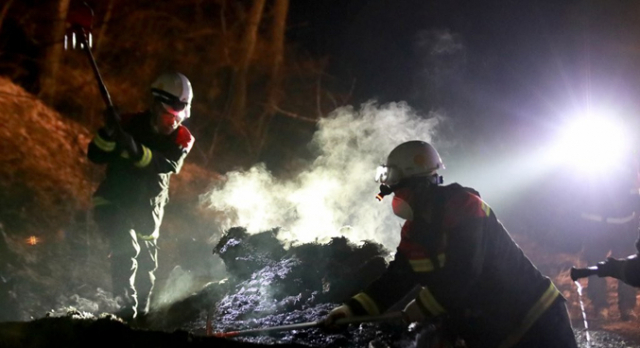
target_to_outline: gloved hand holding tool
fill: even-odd
[[[403,316],[403,320],[407,323],[419,322],[424,320],[428,318],[428,316],[423,309],[417,299],[414,299],[406,305],[403,311],[402,310]]]
[[[331,327],[336,326],[336,322],[341,319],[354,317],[350,308],[346,305],[342,305],[335,308],[323,319],[323,324],[327,327]]]
[[[78,46],[84,50],[94,73],[101,95],[106,106],[106,109],[103,115],[105,128],[108,136],[112,137],[121,149],[127,152],[130,157],[137,160],[142,156],[140,148],[131,135],[122,130],[120,122],[120,117],[112,102],[110,95],[103,80],[94,57],[91,51],[92,38],[91,34],[91,30],[93,19],[93,11],[85,2],[75,1],[71,4],[67,19],[68,28],[65,37],[65,50],[70,46],[73,50]]]
[[[585,268],[578,268],[572,267],[570,273],[571,278],[574,282],[579,279],[595,275],[599,277],[612,277],[618,279],[622,279],[623,275],[623,268],[625,261],[623,258],[622,260],[608,257],[606,261],[599,262],[596,266],[593,266]]]

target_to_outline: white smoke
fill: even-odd
[[[384,162],[389,152],[400,143],[410,140],[420,140],[432,142],[435,127],[443,120],[442,116],[432,113],[424,117],[419,116],[404,102],[381,105],[369,102],[356,111],[353,107],[341,107],[319,121],[318,130],[314,135],[311,145],[317,152],[317,159],[292,180],[282,180],[274,177],[263,164],[259,164],[246,171],[227,173],[225,183],[202,196],[203,202],[223,216],[221,224],[225,229],[234,226],[244,226],[250,232],[257,232],[281,226],[279,237],[290,242],[322,241],[335,236],[343,235],[353,241],[372,240],[379,242],[390,248],[395,248],[399,239],[399,229],[403,221],[393,215],[388,197],[381,203],[374,198],[378,191],[379,184],[374,181],[375,168]]]
[[[164,306],[166,306],[183,299],[200,289],[195,289],[196,280],[194,275],[189,271],[185,271],[178,265],[172,269],[164,286],[157,294],[157,298],[152,302],[152,309],[158,309]]]

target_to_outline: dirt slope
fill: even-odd
[[[93,185],[89,180],[89,166],[83,152],[90,140],[90,132],[76,123],[66,120],[39,100],[5,78],[0,77],[0,109],[3,115],[4,123],[0,130],[0,218],[0,222],[4,224],[8,231],[19,230],[35,232],[46,226],[54,229],[62,227],[72,217],[74,212],[87,207]]]

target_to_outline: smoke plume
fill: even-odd
[[[371,102],[362,105],[359,110],[349,106],[340,108],[319,121],[318,128],[309,146],[317,153],[315,160],[295,178],[286,180],[277,178],[261,163],[245,171],[227,172],[225,182],[202,196],[203,203],[224,216],[221,224],[225,229],[234,226],[242,226],[252,233],[277,227],[281,228],[279,238],[295,243],[322,241],[334,236],[343,235],[353,241],[370,240],[379,242],[390,248],[395,248],[399,238],[398,230],[403,221],[393,215],[388,197],[381,203],[375,199],[379,184],[374,181],[375,168],[384,162],[389,152],[400,143],[410,140],[420,140],[432,142],[436,127],[444,118],[432,112],[427,117],[419,115],[404,102],[381,105]]]

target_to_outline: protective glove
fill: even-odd
[[[133,159],[134,161],[138,161],[142,156],[142,152],[140,147],[138,144],[130,134],[124,131],[118,126],[113,136],[116,143],[119,148],[127,152],[129,158]]]
[[[346,305],[342,305],[335,308],[323,319],[323,323],[325,327],[333,327],[337,319],[352,317],[353,313],[350,308]]]
[[[597,265],[598,270],[597,275],[600,277],[611,277],[619,279],[622,279],[623,273],[624,260],[621,260],[610,257],[608,257],[606,261],[600,262]]]
[[[425,320],[427,317],[416,299],[414,299],[406,305],[402,312],[403,314],[403,320],[407,323],[419,322]]]
[[[104,128],[106,132],[109,137],[113,137],[113,136],[119,127],[120,121],[120,116],[115,107],[108,107],[103,113]]]

